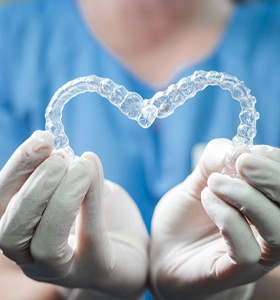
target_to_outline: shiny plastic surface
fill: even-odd
[[[225,168],[224,172],[233,176],[235,173],[234,163],[239,155],[244,152],[248,152],[253,144],[253,139],[256,134],[256,122],[259,117],[259,113],[255,109],[256,98],[250,94],[250,90],[239,80],[236,77],[226,73],[213,71],[196,71],[193,75],[183,78],[176,84],[171,85],[164,91],[157,92],[151,99],[144,99],[137,93],[127,91],[125,87],[118,85],[111,80],[106,78],[101,78],[94,75],[78,78],[63,85],[53,96],[46,110],[46,129],[53,134],[55,143],[55,148],[61,155],[70,160],[74,159],[75,155],[69,144],[68,138],[64,131],[62,120],[62,111],[65,104],[72,98],[81,93],[88,92],[95,92],[106,98],[124,114],[129,118],[137,121],[140,126],[144,128],[150,127],[156,118],[164,118],[172,114],[177,107],[182,105],[188,99],[194,97],[196,93],[203,90],[208,86],[218,86],[225,90],[229,90],[233,98],[240,102],[241,108],[241,112],[239,115],[240,123],[237,129],[237,133],[233,140],[233,147],[227,155],[225,162]]]

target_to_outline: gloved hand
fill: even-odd
[[[52,136],[48,132],[38,131],[33,134],[23,145],[19,147],[0,173],[0,193],[4,211],[6,203],[9,203],[1,219],[0,226],[0,247],[5,255],[17,263],[28,276],[36,280],[57,284],[65,287],[82,289],[80,293],[99,299],[137,299],[143,291],[145,287],[147,268],[147,254],[148,236],[139,212],[129,195],[119,186],[108,181],[104,181],[102,166],[97,156],[92,153],[85,153],[81,158],[77,158],[67,167],[62,158],[57,155],[51,155],[53,144]],[[75,233],[71,236],[71,229],[77,216]]]
[[[280,150],[263,146],[253,147],[252,153],[241,154],[236,163],[237,171],[243,180],[220,174],[224,166],[223,162],[226,151],[231,146],[231,142],[227,140],[215,140],[209,143],[197,167],[186,180],[168,192],[160,201],[154,213],[152,225],[151,258],[151,274],[152,288],[159,299],[250,299],[254,286],[255,281],[278,265],[280,261],[280,189],[279,185],[280,171]]]

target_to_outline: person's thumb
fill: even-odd
[[[105,219],[104,196],[104,179],[102,163],[96,154],[89,152],[87,152],[82,155],[82,158],[86,159],[91,166],[92,178],[90,186],[88,191],[81,205],[81,210],[79,216],[79,220],[76,229],[79,237],[78,244],[78,251],[94,251],[97,256],[102,255],[108,247],[107,243],[108,243],[106,231]],[[100,249],[100,253],[98,253]]]
[[[233,146],[231,141],[227,139],[214,139],[209,142],[206,147],[200,159],[198,164],[193,172],[187,178],[183,183],[184,186],[192,196],[193,198],[200,199],[201,191],[206,187],[208,178],[213,172],[222,172],[225,166],[225,158],[227,153]]]

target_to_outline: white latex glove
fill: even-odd
[[[6,204],[9,203],[1,219],[0,226],[0,247],[5,255],[17,263],[28,276],[36,280],[57,284],[65,287],[82,289],[71,299],[79,299],[79,294],[86,294],[88,298],[101,299],[135,299],[139,298],[145,287],[147,268],[147,254],[148,236],[139,212],[129,195],[119,186],[108,181],[104,182],[102,166],[97,156],[92,153],[86,153],[80,158],[76,158],[67,168],[62,157],[50,154],[53,148],[52,136],[47,132],[39,131],[33,134],[23,145],[19,147],[0,173],[0,199],[4,209]],[[70,239],[70,231],[79,212],[75,235]]]
[[[280,172],[280,149],[262,147],[254,147],[253,153],[242,154],[238,159],[236,165],[239,173],[243,180],[220,174],[224,166],[223,162],[226,151],[231,146],[231,142],[227,140],[213,140],[207,147],[196,169],[185,181],[170,191],[161,199],[154,213],[152,227],[151,258],[151,268],[152,288],[157,295],[158,299],[250,299],[254,286],[254,282],[280,263],[280,188],[279,184]]]

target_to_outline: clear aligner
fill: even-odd
[[[249,152],[256,134],[256,122],[259,118],[259,114],[255,108],[256,98],[250,94],[250,90],[245,86],[243,81],[238,80],[236,77],[226,73],[214,71],[196,71],[193,75],[183,78],[176,84],[172,84],[164,91],[158,92],[150,99],[143,99],[139,94],[127,91],[125,87],[115,84],[111,79],[103,78],[94,75],[78,78],[63,85],[53,96],[46,110],[45,116],[46,120],[46,130],[50,131],[54,137],[55,148],[61,155],[70,160],[74,159],[75,155],[69,144],[68,138],[64,131],[62,120],[62,111],[65,104],[72,98],[81,93],[90,92],[95,92],[106,98],[130,119],[136,120],[141,127],[147,128],[153,123],[156,118],[164,118],[172,114],[177,107],[182,105],[188,99],[194,97],[196,93],[204,89],[208,86],[218,86],[225,90],[229,90],[233,99],[239,101],[242,109],[239,115],[240,123],[237,129],[237,133],[233,140],[233,146],[227,154],[225,162],[225,168],[223,172],[233,176],[236,174],[234,165],[237,158],[242,152]]]

